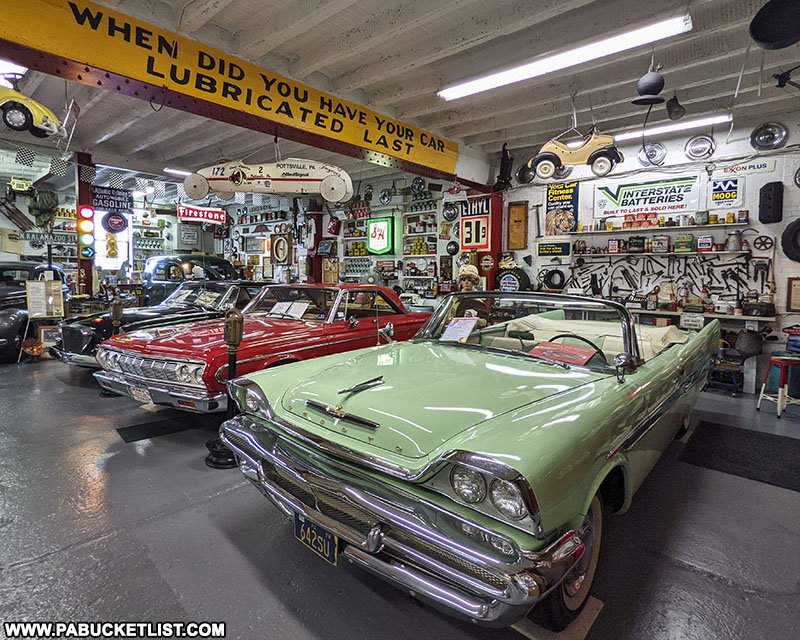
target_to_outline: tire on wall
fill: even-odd
[[[561,584],[531,610],[529,617],[537,624],[547,629],[558,632],[566,628],[580,613],[587,602],[597,567],[602,534],[603,506],[601,496],[597,493],[592,501],[581,528],[578,532],[586,547],[584,554],[564,579]]]
[[[25,131],[31,129],[33,122],[33,117],[29,109],[23,105],[17,102],[13,102],[2,107],[2,119],[5,125],[9,128],[16,131]]]
[[[795,220],[788,225],[783,232],[781,238],[781,246],[784,253],[788,258],[794,261],[800,262],[800,220]]]
[[[496,277],[495,288],[505,291],[524,291],[530,289],[530,279],[527,273],[522,268],[507,268],[501,270]]]

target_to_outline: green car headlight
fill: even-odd
[[[518,487],[513,483],[496,478],[492,480],[489,492],[490,501],[497,510],[506,517],[515,520],[519,520],[525,517],[528,513],[523,497]]]
[[[237,378],[228,382],[229,394],[236,404],[240,412],[258,416],[270,420],[272,412],[266,397],[263,392],[254,381],[246,378]]]
[[[477,503],[483,501],[486,496],[486,482],[482,473],[461,465],[457,465],[453,467],[450,476],[450,482],[453,489],[458,496],[467,503]]]

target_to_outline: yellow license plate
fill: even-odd
[[[315,553],[332,565],[336,566],[338,558],[338,537],[330,532],[312,522],[300,514],[295,513],[294,521],[295,527],[294,533],[296,538]]]

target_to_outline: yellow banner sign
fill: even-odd
[[[4,3],[0,25],[0,38],[174,91],[373,151],[449,173],[454,173],[459,145],[417,127],[401,122],[263,69],[211,47],[90,2],[78,0],[11,0]]]

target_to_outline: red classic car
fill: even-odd
[[[393,290],[382,287],[353,285],[276,285],[265,287],[244,310],[243,339],[238,352],[237,375],[287,363],[374,346],[393,335],[395,340],[408,340],[424,323],[431,314],[407,312]],[[227,403],[226,386],[228,362],[227,346],[224,340],[224,319],[170,327],[163,327],[117,335],[102,343],[95,357],[104,370],[93,374],[102,387],[138,400],[195,412],[225,411]]]

